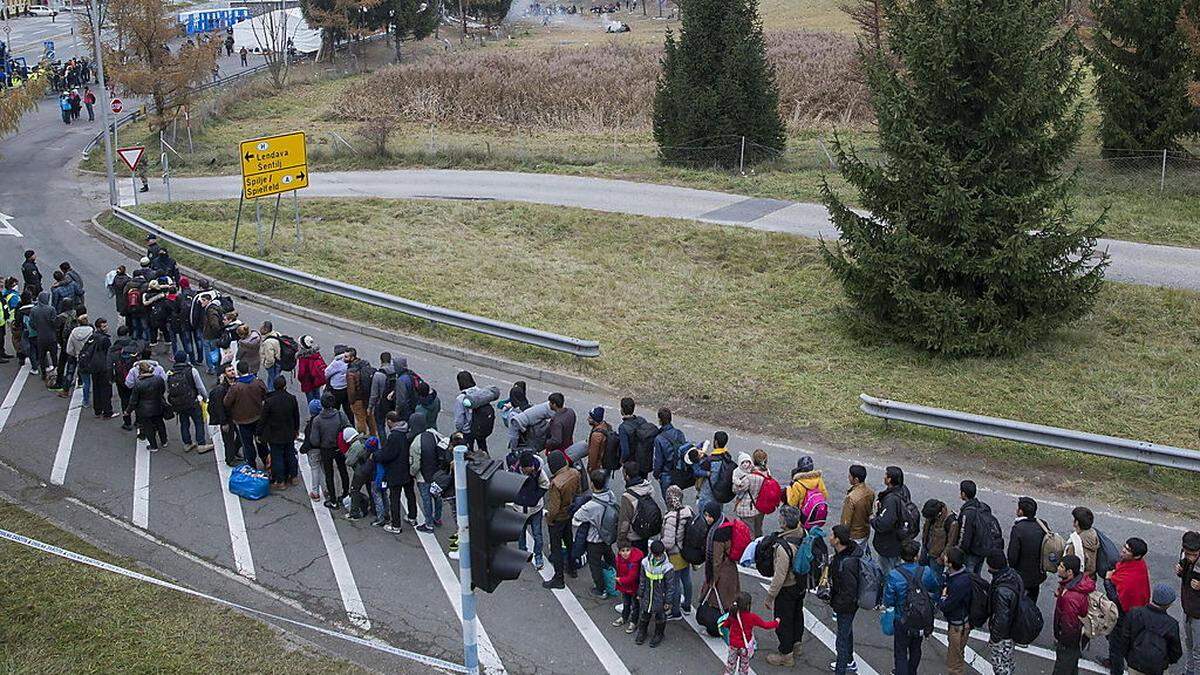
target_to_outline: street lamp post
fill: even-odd
[[[109,205],[116,205],[118,201],[116,184],[113,166],[114,156],[113,140],[109,134],[111,114],[110,101],[104,71],[99,12],[99,0],[91,0],[91,13],[96,69],[100,94],[101,113],[104,132],[105,166],[109,192]],[[112,131],[115,135],[115,125]]]

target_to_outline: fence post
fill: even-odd
[[[1167,162],[1168,150],[1164,149],[1162,152],[1162,159],[1160,179],[1160,194],[1165,190],[1165,177]]]
[[[744,165],[745,143],[745,138],[746,137],[742,136],[740,146],[739,169],[739,173],[744,174]]]

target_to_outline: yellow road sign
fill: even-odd
[[[240,143],[239,152],[241,158],[244,193],[246,199],[271,195],[308,186],[305,134],[300,132],[247,140]]]

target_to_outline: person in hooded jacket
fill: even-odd
[[[1010,675],[1014,667],[1013,656],[1015,645],[1012,635],[1012,630],[1017,614],[1020,598],[1025,592],[1019,572],[1008,565],[1007,557],[1002,552],[993,552],[987,556],[987,563],[991,578],[989,590],[989,603],[991,614],[988,624],[990,639],[992,663],[997,673],[1004,675]]]
[[[472,434],[471,418],[473,413],[470,408],[465,405],[463,395],[469,389],[477,385],[473,377],[468,371],[463,370],[457,373],[456,380],[461,395],[455,397],[453,410],[454,424],[454,431],[462,433],[468,450],[477,445],[480,451],[486,453],[486,439],[476,439]]]
[[[765,515],[758,511],[756,502],[765,480],[765,476],[757,470],[750,454],[741,451],[738,455],[738,465],[733,473],[732,484],[734,492],[734,515],[743,520],[751,530],[755,538],[763,536],[763,520]]]
[[[77,316],[81,313],[86,314],[86,308],[81,306],[77,312],[74,298],[64,298],[60,304],[56,305],[55,329],[56,341],[56,361],[59,365],[57,377],[54,388],[59,390],[59,397],[67,397],[75,376],[75,366],[73,358],[68,358],[67,349],[70,334],[74,327],[78,325]]]
[[[586,557],[592,580],[592,588],[588,591],[593,598],[602,599],[607,598],[607,592],[604,571],[605,567],[614,567],[614,558],[612,544],[604,541],[602,524],[605,512],[616,507],[616,499],[608,486],[609,480],[608,473],[602,470],[596,470],[588,475],[592,490],[590,499],[579,507],[572,519],[571,524],[576,533],[582,527],[587,525],[586,538]]]
[[[597,470],[604,470],[602,463],[604,454],[608,445],[608,435],[614,432],[612,428],[604,419],[606,410],[602,407],[598,406],[590,410],[587,421],[590,427],[587,443],[587,456],[586,467],[588,475]]]
[[[1019,497],[1017,505],[1017,518],[1011,530],[1007,552],[1008,564],[1020,574],[1027,596],[1036,603],[1039,595],[1041,585],[1046,579],[1041,553],[1041,549],[1045,534],[1041,524],[1036,517],[1038,506],[1036,501],[1029,497]]]
[[[303,335],[299,340],[299,349],[297,357],[296,378],[300,385],[301,390],[309,402],[320,401],[323,387],[327,382],[325,373],[327,365],[314,338],[310,335]]]
[[[1058,569],[1059,585],[1055,595],[1055,607],[1053,623],[1056,656],[1053,675],[1077,675],[1079,658],[1087,640],[1083,634],[1083,619],[1087,615],[1089,603],[1088,596],[1097,588],[1092,576],[1083,572],[1081,558],[1072,554],[1064,554],[1060,560]]]
[[[632,524],[637,509],[638,499],[642,497],[653,499],[654,495],[652,486],[640,472],[639,464],[632,460],[624,463],[623,468],[626,488],[620,497],[617,534],[617,547],[633,546],[646,554],[649,541],[633,529]]]
[[[410,448],[410,462],[416,465],[417,470],[413,473],[417,480],[417,490],[420,496],[425,522],[416,529],[421,532],[432,533],[434,529],[442,527],[442,497],[432,494],[431,487],[435,476],[440,470],[438,439],[434,431],[429,428],[425,413],[415,411],[409,414],[409,433],[414,439]]]
[[[885,488],[878,496],[875,516],[871,520],[871,526],[874,531],[873,547],[878,555],[878,562],[885,578],[899,562],[902,539],[900,530],[903,524],[902,510],[905,503],[911,501],[909,490],[904,484],[903,470],[895,466],[888,466],[885,471]]]
[[[945,570],[944,553],[948,546],[957,539],[958,523],[956,516],[943,501],[929,498],[922,507],[923,527],[922,531],[920,564],[932,568],[939,579],[943,579]]]
[[[259,355],[261,367],[266,370],[266,381],[268,392],[273,391],[275,379],[281,372],[279,361],[282,349],[281,342],[282,335],[275,330],[271,321],[263,321],[259,331],[260,338],[259,347]]]
[[[131,391],[129,409],[135,416],[142,435],[145,439],[151,452],[157,452],[160,446],[165,449],[167,445],[166,429],[163,417],[165,408],[165,383],[163,379],[155,376],[153,367],[146,360],[138,363],[138,377]]]
[[[313,421],[307,438],[312,448],[320,452],[320,459],[325,479],[325,507],[336,511],[349,491],[349,479],[345,462],[345,456],[338,450],[338,438],[350,424],[344,413],[337,408],[337,400],[330,394],[325,394],[321,400],[322,411]],[[334,470],[335,464],[341,480],[342,490],[338,493],[334,480]]]
[[[57,316],[53,308],[50,304],[50,293],[42,292],[37,297],[37,302],[29,312],[29,324],[32,329],[34,339],[30,341],[33,348],[31,354],[33,358],[34,372],[40,367],[43,380],[50,385],[56,384],[53,377],[57,367],[56,356],[57,342],[55,326]]]
[[[246,363],[249,373],[257,375],[261,368],[261,354],[262,338],[259,332],[253,330],[247,325],[243,324],[237,328],[237,343],[236,358],[239,364]]]
[[[300,429],[299,405],[295,396],[286,390],[286,378],[279,374],[263,401],[259,432],[263,442],[267,444],[271,457],[271,477],[272,485],[281,488],[297,484],[299,476],[299,467],[295,445]]]
[[[812,457],[805,455],[798,460],[796,468],[792,472],[791,481],[786,490],[785,502],[797,508],[802,508],[806,496],[810,490],[819,490],[828,501],[829,493],[823,478],[822,471],[815,469]]]
[[[420,394],[416,390],[413,370],[409,369],[407,357],[397,355],[394,359],[394,372],[395,376],[392,391],[388,392],[387,398],[390,399],[392,408],[398,411],[402,418],[406,418],[416,411]],[[427,418],[427,426],[431,428],[436,426],[436,414],[432,421]]]
[[[674,570],[661,541],[656,540],[650,545],[648,554],[641,561],[637,598],[637,606],[639,611],[638,622],[635,634],[635,644],[641,645],[645,642],[650,622],[654,621],[653,634],[650,639],[650,647],[656,647],[663,641],[666,621],[665,608],[668,600],[668,591],[673,585]]]
[[[985,517],[991,516],[991,507],[977,498],[977,487],[974,481],[965,480],[960,482],[960,497],[963,501],[959,517],[959,537],[957,545],[966,555],[966,566],[969,571],[979,573],[988,555],[994,551],[995,544],[991,539],[985,526]]]
[[[721,513],[721,503],[714,501],[706,502],[702,516],[710,524],[706,540],[704,574],[705,579],[699,594],[700,604],[715,605],[720,609],[727,611],[733,604],[741,590],[740,579],[737,562],[731,559],[730,554],[732,546],[732,522]]]
[[[414,393],[416,400],[414,411],[422,413],[425,417],[427,428],[436,429],[441,409],[441,402],[436,391],[427,383],[423,381],[417,384],[414,388]]]
[[[506,456],[505,465],[510,472],[522,474],[532,479],[527,479],[513,500],[512,508],[527,517],[525,527],[517,542],[518,550],[527,551],[527,534],[532,538],[534,547],[533,560],[535,568],[540,571],[544,566],[544,544],[543,529],[545,496],[549,488],[549,479],[542,467],[542,462],[533,452],[517,450],[513,450]]]
[[[207,401],[209,394],[197,370],[190,364],[186,352],[179,351],[174,354],[175,361],[168,379],[169,386],[171,376],[177,376],[176,382],[189,382],[191,391],[187,406],[172,407],[178,419],[184,452],[196,450],[198,454],[205,454],[214,448],[206,442],[206,430],[200,401]],[[195,437],[193,442],[193,429]]]
[[[394,391],[388,391],[388,379],[396,377],[397,367],[390,352],[381,352],[379,359],[379,366],[372,375],[369,385],[369,392],[365,410],[366,414],[373,420],[373,424],[369,429],[370,435],[374,436],[385,425],[387,412],[395,409],[402,419],[408,419],[412,410],[402,410],[394,405]]]
[[[1154,586],[1150,602],[1130,611],[1114,631],[1115,637],[1120,652],[1128,655],[1129,672],[1141,675],[1164,675],[1170,666],[1180,660],[1183,654],[1178,622],[1166,612],[1176,599],[1176,592],[1169,584],[1160,582]]]
[[[412,488],[413,480],[411,473],[410,454],[411,440],[407,421],[401,420],[395,411],[390,411],[385,420],[388,430],[388,435],[376,457],[377,464],[383,466],[384,478],[383,488],[387,490],[390,501],[390,523],[383,528],[388,532],[398,534],[403,531],[404,514],[401,500],[405,498],[405,492],[412,495],[408,503],[409,524],[416,526],[416,507],[415,492]],[[331,395],[329,401],[333,402]]]
[[[570,507],[581,488],[581,472],[568,464],[566,454],[559,452],[548,455],[547,464],[550,475],[549,486],[546,495],[545,519],[549,538],[548,552],[551,564],[554,569],[554,576],[542,585],[547,588],[565,588],[564,574],[577,577],[576,560],[570,553],[573,540],[570,518]]]
[[[684,503],[683,490],[677,485],[669,485],[665,494],[666,510],[664,514],[661,539],[675,570],[674,587],[669,592],[669,602],[671,610],[668,620],[678,620],[692,611],[693,592],[691,573],[691,565],[683,559],[681,553],[684,533],[692,520],[696,515],[692,507]]]

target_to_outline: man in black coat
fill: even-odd
[[[903,525],[903,506],[912,499],[908,489],[904,484],[904,473],[899,467],[889,466],[885,472],[885,489],[878,495],[876,513],[870,524],[874,531],[873,544],[884,579],[900,561],[900,549],[902,540],[900,531]]]
[[[1130,669],[1148,675],[1161,675],[1167,672],[1168,667],[1182,659],[1182,648],[1179,625],[1176,619],[1168,615],[1167,611],[1176,598],[1176,592],[1171,585],[1161,582],[1154,585],[1150,604],[1131,610],[1119,624],[1117,638],[1122,653],[1127,654],[1127,663]]]
[[[1008,564],[1020,574],[1027,595],[1036,604],[1041,586],[1047,576],[1043,568],[1041,550],[1046,531],[1036,518],[1038,505],[1035,500],[1029,497],[1020,497],[1017,506],[1017,519],[1011,530],[1007,553]]]
[[[240,440],[236,432],[236,428],[232,421],[229,417],[224,405],[224,398],[236,376],[233,366],[229,363],[211,390],[208,407],[208,424],[219,426],[223,442],[226,465],[232,467],[239,463]]]
[[[25,261],[22,265],[22,272],[25,288],[30,291],[33,297],[37,297],[42,292],[42,275],[36,263],[36,253],[32,250],[26,250],[24,254]]]
[[[397,534],[401,532],[404,519],[401,501],[404,497],[405,487],[413,484],[413,478],[410,472],[410,447],[408,439],[408,423],[401,420],[397,411],[390,411],[386,417],[386,425],[388,429],[388,436],[376,457],[377,463],[384,466],[384,486],[390,499],[390,523],[383,527],[385,531]],[[415,524],[416,515],[415,492],[409,506],[410,524]]]
[[[264,399],[259,426],[259,436],[269,447],[271,458],[271,484],[280,488],[297,483],[299,467],[295,444],[300,428],[299,404],[295,396],[286,390],[286,376],[278,375],[272,384],[274,388]]]
[[[109,358],[109,352],[112,342],[108,332],[108,323],[106,319],[100,318],[95,321],[93,333],[84,344],[86,349],[89,341],[93,343],[89,350],[90,360],[85,363],[82,358],[84,355],[81,349],[80,371],[89,374],[92,380],[92,400],[95,417],[105,419],[115,418],[112,403],[112,368]]]
[[[992,662],[999,672],[1012,672],[1013,656],[1015,645],[1012,635],[1012,629],[1017,613],[1019,600],[1024,588],[1019,573],[1008,565],[1004,553],[994,552],[987,556],[987,563],[991,577],[989,593],[989,604],[991,608],[991,614],[988,624],[990,635]]]
[[[153,367],[149,362],[143,361],[138,364],[138,378],[131,390],[128,411],[135,414],[141,434],[146,440],[151,452],[157,452],[160,446],[166,449],[167,443],[166,429],[163,417],[165,406],[164,402],[165,386],[163,380],[153,375]]]
[[[840,675],[847,673],[854,660],[853,653],[854,644],[853,625],[858,606],[863,550],[853,541],[848,526],[839,524],[832,528],[832,538],[835,554],[829,564],[830,591],[829,604],[835,615],[837,630],[835,650],[837,659],[830,665],[834,672]]]

